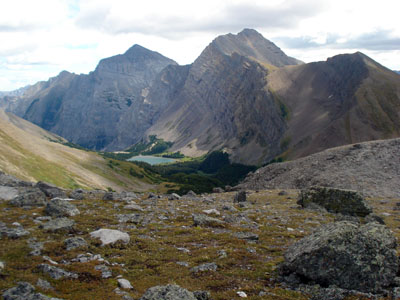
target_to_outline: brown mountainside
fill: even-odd
[[[394,73],[375,62],[360,52],[352,54],[339,55],[329,59],[325,62],[318,62],[290,68],[282,68],[270,73],[267,80],[270,91],[286,106],[288,113],[288,129],[285,133],[285,139],[288,145],[288,158],[295,158],[300,157],[332,147],[364,141],[396,137],[400,136],[400,78]]]

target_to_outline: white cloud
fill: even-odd
[[[33,83],[55,75],[64,69],[77,73],[86,73],[94,69],[100,59],[124,52],[134,44],[139,44],[173,59],[182,64],[191,63],[218,34],[235,33],[245,28],[254,28],[273,41],[288,54],[305,61],[323,60],[332,55],[360,50],[390,68],[400,69],[399,55],[400,19],[397,15],[400,10],[399,0],[362,1],[358,0],[211,0],[195,1],[173,0],[148,0],[144,1],[122,0],[4,0],[0,5],[0,73],[0,90],[8,90],[21,87],[22,83]]]

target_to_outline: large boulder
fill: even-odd
[[[156,286],[148,289],[145,293],[140,299],[141,300],[196,300],[196,299],[195,295],[191,292],[185,289],[180,287],[177,285],[167,285],[165,286]]]
[[[19,187],[32,187],[33,185],[33,183],[20,180],[13,176],[12,176],[0,171],[0,186]]]
[[[39,226],[39,227],[48,232],[62,232],[66,231],[67,232],[71,232],[74,230],[73,226],[75,225],[75,221],[67,218],[57,218],[55,219],[50,221],[46,223]]]
[[[285,261],[281,267],[282,272],[285,278],[297,277],[300,283],[315,283],[324,287],[335,286],[345,289],[366,292],[378,293],[387,287],[393,284],[399,267],[399,262],[396,252],[396,240],[392,232],[386,226],[376,223],[369,223],[362,225],[346,221],[342,221],[322,226],[313,233],[290,246],[285,253]]]
[[[340,213],[346,215],[364,217],[373,212],[372,210],[359,193],[355,191],[332,188],[315,186],[301,191],[301,192],[297,203],[304,207],[311,207],[317,205],[324,208],[328,211],[334,213]]]
[[[80,212],[76,207],[76,206],[68,201],[69,200],[59,198],[55,198],[48,202],[47,204],[44,211],[47,215],[55,217],[66,217],[78,215]]]
[[[36,183],[35,187],[39,188],[41,191],[45,193],[47,197],[54,198],[58,197],[62,198],[66,198],[67,196],[64,190],[52,184],[45,182],[40,181]]]
[[[62,299],[48,297],[40,293],[35,293],[35,289],[30,283],[26,282],[19,282],[17,286],[9,289],[5,291],[2,295],[3,299],[6,300],[60,300]]]
[[[91,232],[90,235],[93,238],[97,238],[101,240],[103,246],[110,244],[113,244],[119,241],[123,242],[124,243],[129,243],[130,239],[129,235],[127,233],[119,231],[120,230],[104,229],[99,229],[99,230]]]
[[[215,227],[221,227],[226,223],[216,218],[210,217],[206,215],[202,214],[192,214],[194,226]]]
[[[46,195],[40,190],[35,188],[31,188],[19,193],[20,194],[9,202],[12,205],[20,207],[38,207],[45,206],[46,202]]]

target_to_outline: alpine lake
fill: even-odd
[[[174,159],[161,157],[153,156],[144,156],[140,155],[138,156],[134,156],[126,160],[129,161],[138,161],[147,163],[151,165],[156,165],[160,164],[171,163],[177,161]]]

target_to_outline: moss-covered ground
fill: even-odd
[[[334,219],[333,214],[301,209],[296,203],[297,191],[289,191],[283,196],[276,190],[254,192],[249,195],[247,203],[242,207],[233,203],[234,193],[211,194],[204,197],[169,200],[165,197],[149,199],[147,194],[140,195],[135,201],[145,211],[130,211],[124,208],[125,201],[87,200],[72,201],[82,214],[70,218],[76,221],[73,232],[49,233],[39,228],[36,218],[44,215],[43,208],[26,209],[13,207],[5,202],[0,202],[0,221],[12,228],[15,221],[19,223],[31,234],[17,239],[10,239],[4,236],[0,240],[0,261],[5,262],[5,268],[0,274],[0,293],[22,281],[27,281],[37,287],[37,291],[50,296],[65,299],[122,299],[115,292],[118,274],[130,281],[134,289],[127,292],[132,298],[139,299],[147,289],[153,286],[173,283],[192,291],[199,290],[209,291],[213,299],[241,299],[236,292],[244,291],[250,299],[308,299],[307,295],[287,289],[277,281],[276,270],[288,246],[311,232],[317,227]],[[395,199],[368,199],[376,213],[383,217],[396,236],[400,237],[400,218]],[[128,233],[131,239],[128,245],[120,243],[112,246],[100,246],[98,241],[90,238],[90,232],[101,228],[118,229]],[[55,280],[36,270],[37,265],[48,262],[42,256],[49,256],[61,268],[78,274],[80,278]],[[210,215],[226,222],[218,227],[193,227],[192,214],[216,208],[222,215]],[[99,272],[94,267],[103,263],[96,260],[84,263],[70,261],[78,256],[87,252],[101,255],[109,264],[113,277],[104,280]],[[83,237],[88,243],[87,247],[66,251],[63,240],[73,236]],[[45,244],[41,256],[29,256],[28,241],[32,237]],[[117,214],[140,214],[142,220],[140,224],[120,223]],[[193,273],[191,268],[205,263],[215,263],[219,268],[215,271]],[[258,241],[247,241],[234,236],[240,232],[250,232],[258,235]],[[47,280],[52,286],[53,290],[43,290],[35,285],[39,278]]]

